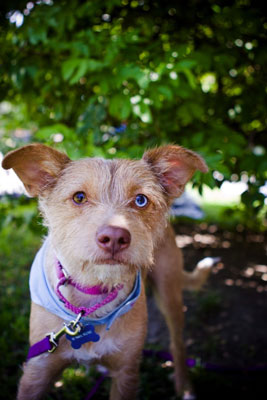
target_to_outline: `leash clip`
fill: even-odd
[[[72,337],[76,336],[81,332],[82,326],[79,322],[84,312],[80,312],[75,320],[70,321],[68,324],[64,322],[64,326],[56,333],[52,332],[46,335],[49,337],[49,341],[52,346],[52,348],[47,352],[52,353],[57,349],[59,343],[59,339],[64,335],[67,334]]]

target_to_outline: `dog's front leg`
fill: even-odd
[[[112,356],[105,365],[109,368],[110,374],[112,381],[109,399],[112,400],[132,400],[136,399],[139,383],[139,368],[140,364],[143,345],[141,349],[136,350],[130,354],[129,348],[117,355]]]
[[[111,389],[110,394],[110,400],[132,400],[136,399],[139,383],[139,361],[134,360],[130,366],[125,366],[120,369],[116,371],[111,371],[112,381]]]
[[[144,289],[142,289],[141,296],[130,313],[126,315],[122,324],[117,324],[117,332],[113,332],[115,337],[121,337],[124,342],[120,342],[119,348],[120,350],[105,356],[101,360],[103,365],[108,368],[112,381],[109,400],[132,400],[136,399],[139,386],[139,370],[147,329],[147,313]]]
[[[63,370],[69,364],[64,360],[60,359],[56,354],[45,354],[37,357],[26,362],[24,366],[24,372],[19,384],[17,400],[37,400],[41,398],[48,389],[49,385],[60,375]]]

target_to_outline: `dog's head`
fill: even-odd
[[[30,195],[39,197],[39,204],[47,225],[55,253],[61,262],[76,280],[85,283],[96,281],[118,283],[141,267],[149,267],[153,262],[153,254],[156,244],[161,240],[166,224],[166,215],[171,201],[182,193],[185,185],[197,169],[203,172],[207,172],[207,166],[201,157],[193,152],[178,146],[169,145],[146,151],[141,160],[107,160],[96,158],[89,158],[72,161],[63,153],[41,144],[32,144],[6,154],[2,164],[5,169],[13,168],[24,184]]]

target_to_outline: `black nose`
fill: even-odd
[[[130,232],[126,229],[114,226],[103,226],[97,231],[96,236],[96,241],[98,246],[102,249],[109,253],[113,256],[117,253],[129,247],[131,241],[131,237]]]

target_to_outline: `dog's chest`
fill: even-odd
[[[118,339],[112,335],[110,331],[104,331],[100,332],[100,340],[94,343],[90,342],[85,343],[78,349],[74,349],[72,348],[64,353],[63,356],[74,359],[79,363],[86,363],[86,364],[100,360],[104,356],[120,351],[120,347]]]

